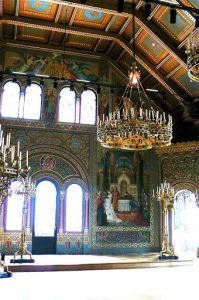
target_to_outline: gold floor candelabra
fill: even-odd
[[[31,252],[27,250],[27,245],[26,241],[27,233],[27,226],[28,208],[30,203],[30,199],[34,196],[36,191],[36,187],[34,183],[32,181],[30,176],[29,175],[23,179],[23,183],[21,186],[21,190],[18,190],[16,194],[21,195],[25,198],[24,199],[22,211],[22,224],[21,237],[18,250],[14,255],[14,259],[10,259],[12,263],[20,262],[34,262],[34,259],[32,259],[32,254]],[[30,256],[29,257],[29,259],[23,257],[26,255]],[[16,256],[20,256],[19,260]]]
[[[175,193],[174,189],[171,185],[170,183],[164,182],[165,183],[161,183],[160,187],[157,187],[157,191],[155,193],[153,189],[153,197],[160,203],[162,212],[162,228],[163,232],[162,245],[161,254],[158,259],[178,259],[178,258],[175,254],[174,250],[174,246],[172,244],[171,239],[169,242],[169,238],[168,217],[168,212],[172,210],[173,208],[174,197]]]
[[[0,124],[0,214],[3,205],[8,196],[19,193],[23,190],[24,195],[28,200],[30,197],[30,191],[34,191],[33,185],[30,178],[29,173],[30,169],[28,161],[28,151],[26,151],[26,155],[25,159],[26,163],[26,167],[22,169],[22,153],[20,150],[20,142],[18,141],[16,146],[11,144],[11,133],[8,133],[5,138]],[[25,225],[22,226],[22,231],[20,247],[20,253],[22,249],[24,254],[24,248],[26,249],[24,237],[26,236],[25,231]],[[12,273],[8,272],[0,272],[0,278],[10,277]],[[15,180],[20,182],[19,186],[15,189],[13,189],[12,184]]]

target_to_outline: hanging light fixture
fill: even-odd
[[[102,115],[102,119],[98,116],[97,129],[97,139],[103,147],[116,149],[133,150],[144,150],[156,147],[166,146],[171,144],[172,134],[172,118],[170,115],[166,116],[165,112],[159,112],[154,103],[146,93],[140,81],[141,73],[136,63],[135,48],[135,5],[133,0],[133,14],[132,18],[133,30],[133,40],[132,44],[133,58],[132,66],[128,78],[128,82],[120,102],[115,111],[109,113],[109,116]],[[137,89],[137,97],[135,97],[134,89]]]
[[[188,39],[188,43],[186,52],[187,56],[187,63],[188,71],[188,75],[191,80],[199,82],[199,34],[196,34],[194,37],[191,33]]]

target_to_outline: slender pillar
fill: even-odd
[[[64,203],[64,201],[65,191],[60,191],[60,208],[59,213],[60,211],[59,218],[59,234],[63,234],[64,229],[63,226],[64,226],[63,221]]]

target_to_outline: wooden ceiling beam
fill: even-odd
[[[101,41],[101,39],[99,39],[96,44],[94,48],[94,52],[96,52],[99,45]]]
[[[72,34],[91,37],[92,38],[101,38],[107,40],[114,40],[119,36],[115,33],[102,31],[94,28],[87,28],[80,26],[73,25],[71,26],[58,23],[56,24],[48,21],[36,20],[23,17],[8,16],[6,15],[1,21],[0,19],[0,23],[9,24],[27,27],[34,28],[42,29],[45,30],[58,32]]]
[[[69,26],[72,26],[73,23],[78,10],[78,9],[79,8],[75,7],[71,17],[70,19]]]
[[[131,20],[131,18],[128,18],[122,26],[119,32],[119,35],[123,34],[123,33],[126,29],[129,24],[130,24]]]
[[[105,31],[109,31],[110,28],[115,20],[115,16],[112,16],[105,29]]]
[[[60,6],[59,4],[57,10],[54,21],[55,24],[58,23],[62,8],[61,4]],[[49,46],[51,44],[54,36],[54,32],[52,31],[50,34],[50,36],[48,42]]]
[[[116,60],[116,63],[120,61],[120,60],[124,55],[126,52],[125,48],[120,54]]]
[[[78,49],[66,47],[68,48],[65,49],[64,50],[62,46],[44,45],[40,43],[34,42],[19,41],[15,41],[8,39],[4,39],[6,38],[2,39],[2,44],[3,46],[19,48],[33,50],[39,51],[41,52],[45,52],[65,54],[71,56],[78,56],[87,58],[92,59],[99,59],[103,58],[103,54],[99,53],[95,53],[92,51],[87,50],[83,49]]]

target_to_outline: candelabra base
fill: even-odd
[[[36,261],[34,259],[30,258],[31,259],[20,258],[18,259],[12,259],[11,258],[10,263],[33,263]]]
[[[8,272],[10,271],[6,272],[0,272],[0,279],[4,278],[8,278],[13,276],[12,272]]]
[[[165,255],[163,254],[159,256],[158,259],[161,260],[177,260],[179,257],[175,255]]]

